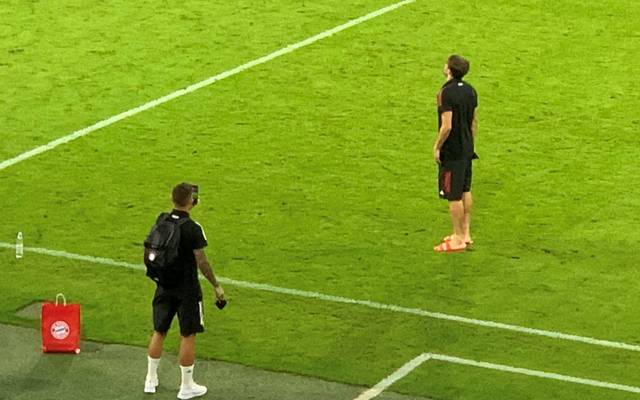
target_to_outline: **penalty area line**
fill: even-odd
[[[521,333],[566,341],[582,343],[595,346],[640,352],[640,346],[621,342],[593,338],[559,332],[502,323],[493,321],[477,319],[414,308],[400,306],[350,298],[296,289],[286,288],[260,283],[237,280],[229,278],[219,277],[221,282],[234,286],[263,291],[336,303],[357,305],[374,309],[460,323],[494,329]],[[25,247],[23,251],[105,265],[116,266],[139,270],[145,270],[144,264],[136,264],[99,257],[76,254],[63,251],[31,247]],[[0,242],[0,248],[15,249],[15,244]]]
[[[61,145],[65,144],[120,121],[160,105],[208,86],[216,82],[237,74],[309,45],[352,27],[414,2],[416,0],[404,0],[377,10],[352,20],[293,44],[287,46],[264,56],[253,60],[229,70],[203,80],[131,109],[110,117],[84,128],[27,151],[12,158],[0,162],[0,171],[18,163],[51,150]]]
[[[440,354],[430,353],[424,353],[410,361],[371,388],[365,391],[353,400],[370,400],[379,395],[393,384],[406,376],[422,364],[427,361],[433,360],[442,362],[493,370],[559,381],[569,383],[634,393],[640,393],[640,387],[632,386],[577,377],[542,371],[480,361]]]
[[[515,367],[511,366],[478,361],[445,355],[439,354],[426,353],[428,359],[457,364],[493,370],[518,374],[560,381],[583,385],[635,393],[640,393],[640,387],[636,387],[584,378],[575,377],[571,376],[548,372]]]
[[[413,371],[416,368],[429,359],[429,354],[424,353],[406,363],[401,367],[390,375],[379,382],[373,387],[365,391],[353,400],[369,400],[381,394],[385,390],[399,380],[403,378]]]

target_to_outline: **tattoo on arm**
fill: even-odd
[[[213,286],[216,287],[220,285],[215,275],[211,266],[208,261],[203,249],[194,250],[194,253],[198,267],[202,273]]]

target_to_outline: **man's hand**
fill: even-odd
[[[437,164],[440,164],[440,149],[439,149],[436,147],[434,147],[433,152],[434,159]]]
[[[218,300],[223,300],[224,298],[224,291],[222,287],[218,285],[214,287],[215,295]]]

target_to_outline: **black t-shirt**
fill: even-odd
[[[180,244],[178,254],[178,264],[183,271],[182,281],[180,285],[170,291],[185,295],[196,294],[201,298],[201,290],[198,278],[197,265],[193,251],[197,249],[201,249],[207,246],[207,242],[206,237],[202,228],[199,224],[189,218],[189,213],[184,211],[174,210],[170,214],[170,218],[176,220],[187,218],[188,220],[180,226]]]
[[[454,78],[444,84],[438,94],[438,126],[440,129],[442,122],[441,114],[448,111],[452,111],[452,129],[447,139],[443,144],[440,151],[440,157],[443,162],[477,158],[474,152],[474,144],[471,129],[475,109],[477,106],[477,94],[474,88],[465,81]]]

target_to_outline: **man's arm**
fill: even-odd
[[[477,110],[477,108],[475,108],[472,122],[471,127],[472,136],[475,142],[476,135],[478,127]]]
[[[434,158],[437,163],[440,163],[440,150],[442,146],[448,137],[451,131],[452,127],[452,111],[446,111],[441,114],[441,126],[433,148]]]
[[[215,291],[216,298],[220,299],[224,299],[224,291],[220,285],[209,263],[205,254],[204,249],[195,249],[194,253],[198,267],[202,273],[213,286]]]

